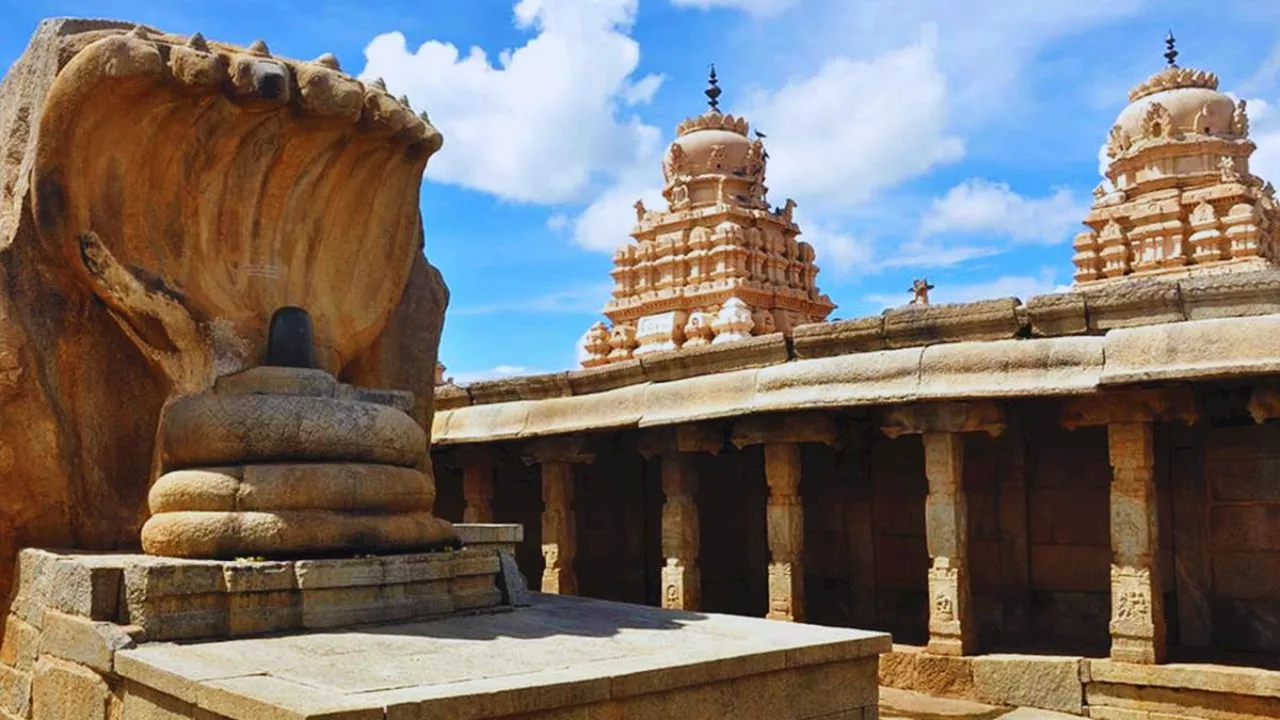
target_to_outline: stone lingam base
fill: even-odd
[[[700,718],[864,720],[877,718],[877,661],[891,645],[885,634],[719,615],[691,613],[585,599],[521,592],[520,581],[503,572],[505,550],[475,546],[436,554],[270,563],[173,560],[135,555],[62,554],[37,550],[22,551],[16,595],[0,653],[0,718],[100,720],[266,720],[586,719]],[[429,615],[467,608],[484,611],[412,619],[420,610]],[[510,607],[523,594],[530,606]]]

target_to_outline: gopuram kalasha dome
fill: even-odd
[[[721,93],[713,67],[710,77],[708,112],[681,122],[663,160],[665,210],[647,210],[641,200],[636,203],[637,222],[629,242],[615,253],[613,298],[602,311],[613,327],[597,322],[585,337],[586,367],[594,367],[654,352],[722,343],[780,331],[788,333],[797,325],[824,320],[836,306],[817,289],[814,247],[796,239],[801,232],[791,217],[796,203],[789,198],[781,208],[769,208],[765,177],[768,156],[759,130],[750,138],[747,119],[720,113],[718,99]]]
[[[1111,186],[1099,185],[1094,192],[1095,201],[1084,222],[1091,228],[1075,237],[1074,278],[1078,285],[1090,285],[1129,276],[1181,278],[1187,275],[1258,270],[1274,267],[1280,254],[1280,215],[1272,186],[1250,173],[1249,160],[1256,147],[1250,139],[1245,100],[1236,101],[1218,91],[1218,78],[1214,73],[1177,66],[1174,39],[1170,33],[1165,54],[1168,66],[1133,89],[1129,95],[1130,104],[1121,112],[1107,139],[1106,152],[1110,161],[1105,174]]]

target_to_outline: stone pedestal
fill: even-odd
[[[801,467],[800,446],[795,443],[766,443],[764,448],[766,477],[769,487],[767,511],[767,532],[771,558],[768,571],[769,605],[768,618],[777,620],[804,621],[804,577],[803,554],[804,529],[803,506],[799,491]]]
[[[1165,623],[1162,588],[1157,556],[1159,545],[1154,472],[1153,435],[1151,422],[1113,422],[1108,425],[1109,454],[1113,472],[1110,506],[1110,525],[1113,560],[1110,573],[1112,602],[1110,629],[1112,639],[1111,658],[1119,661],[1150,664],[1163,662],[1165,657]]]
[[[966,497],[962,485],[964,437],[957,433],[931,432],[923,435],[929,493],[926,499],[926,527],[928,551],[932,560],[928,575],[929,609],[929,651],[936,654],[969,655],[976,649],[976,635],[970,599],[968,568],[968,522]]]

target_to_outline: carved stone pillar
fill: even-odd
[[[576,553],[576,523],[573,507],[574,485],[574,464],[592,461],[593,455],[585,450],[583,437],[555,437],[533,442],[527,449],[525,459],[526,463],[538,463],[541,469],[543,509],[541,521],[542,537],[542,551],[545,562],[540,591],[547,593],[572,595],[577,593],[577,580],[574,568],[574,560]]]
[[[494,523],[492,501],[494,493],[494,466],[492,449],[484,446],[466,446],[460,449],[458,459],[463,469],[463,491],[465,503],[463,518],[463,523]]]
[[[818,442],[834,446],[837,436],[834,419],[827,413],[813,412],[783,415],[756,416],[743,419],[735,425],[731,441],[739,448],[755,444],[764,444],[766,480],[770,491],[767,508],[767,534],[771,558],[768,570],[769,603],[768,618],[777,620],[804,621],[804,575],[803,552],[804,538],[803,505],[799,490],[801,475],[801,450],[799,442]]]
[[[796,443],[767,443],[764,447],[766,479],[769,487],[767,510],[767,531],[771,559],[768,570],[769,608],[766,618],[779,620],[804,621],[803,506],[799,491],[801,468],[800,446]]]
[[[932,561],[928,573],[929,632],[928,651],[937,654],[962,656],[971,654],[977,649],[977,637],[970,599],[968,560],[968,526],[967,499],[963,488],[964,432],[984,431],[995,437],[1005,430],[1004,414],[1000,406],[987,402],[966,402],[902,406],[886,411],[882,429],[890,438],[906,434],[920,434],[923,440],[928,488],[925,511],[927,548]]]
[[[1110,573],[1112,602],[1110,629],[1112,639],[1111,658],[1120,661],[1142,663],[1161,663],[1165,656],[1165,623],[1162,586],[1158,562],[1158,522],[1154,476],[1153,430],[1150,422],[1124,422],[1108,423],[1109,454],[1113,472],[1110,499],[1110,523],[1113,560]]]
[[[665,498],[662,514],[662,550],[665,561],[661,570],[662,592],[662,607],[670,609],[697,610],[701,604],[701,586],[698,559],[700,536],[698,508],[696,503],[697,481],[696,466],[692,452],[718,453],[723,444],[723,431],[717,425],[690,425],[651,431],[640,436],[637,449],[646,457],[659,456],[661,460],[661,482]]]
[[[1194,399],[1189,392],[1182,389],[1127,391],[1074,400],[1064,406],[1064,424],[1069,428],[1087,425],[1107,424],[1108,448],[1113,474],[1110,490],[1110,529],[1113,558],[1110,571],[1112,601],[1109,628],[1112,640],[1110,657],[1118,661],[1150,664],[1164,662],[1166,643],[1163,589],[1158,560],[1159,547],[1157,502],[1154,478],[1153,422],[1178,417],[1190,425],[1196,418]]]

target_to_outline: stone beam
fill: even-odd
[[[1069,398],[1063,401],[1061,412],[1061,422],[1069,430],[1087,426],[1106,425],[1113,423],[1167,421],[1179,420],[1190,426],[1199,418],[1198,406],[1193,392],[1187,387],[1171,387],[1169,388],[1126,390]]]
[[[826,444],[833,447],[837,445],[839,436],[833,414],[828,412],[814,411],[780,414],[770,414],[749,416],[734,423],[729,441],[739,449],[752,445],[778,443],[798,443],[809,442]]]
[[[881,430],[890,438],[911,434],[985,432],[994,437],[998,436],[1007,428],[1007,420],[1003,408],[995,402],[982,400],[971,401],[924,403],[896,406],[886,409],[882,415]]]
[[[713,423],[699,423],[645,430],[637,437],[637,451],[644,457],[677,453],[703,452],[717,454],[724,447],[725,433],[723,425]]]

